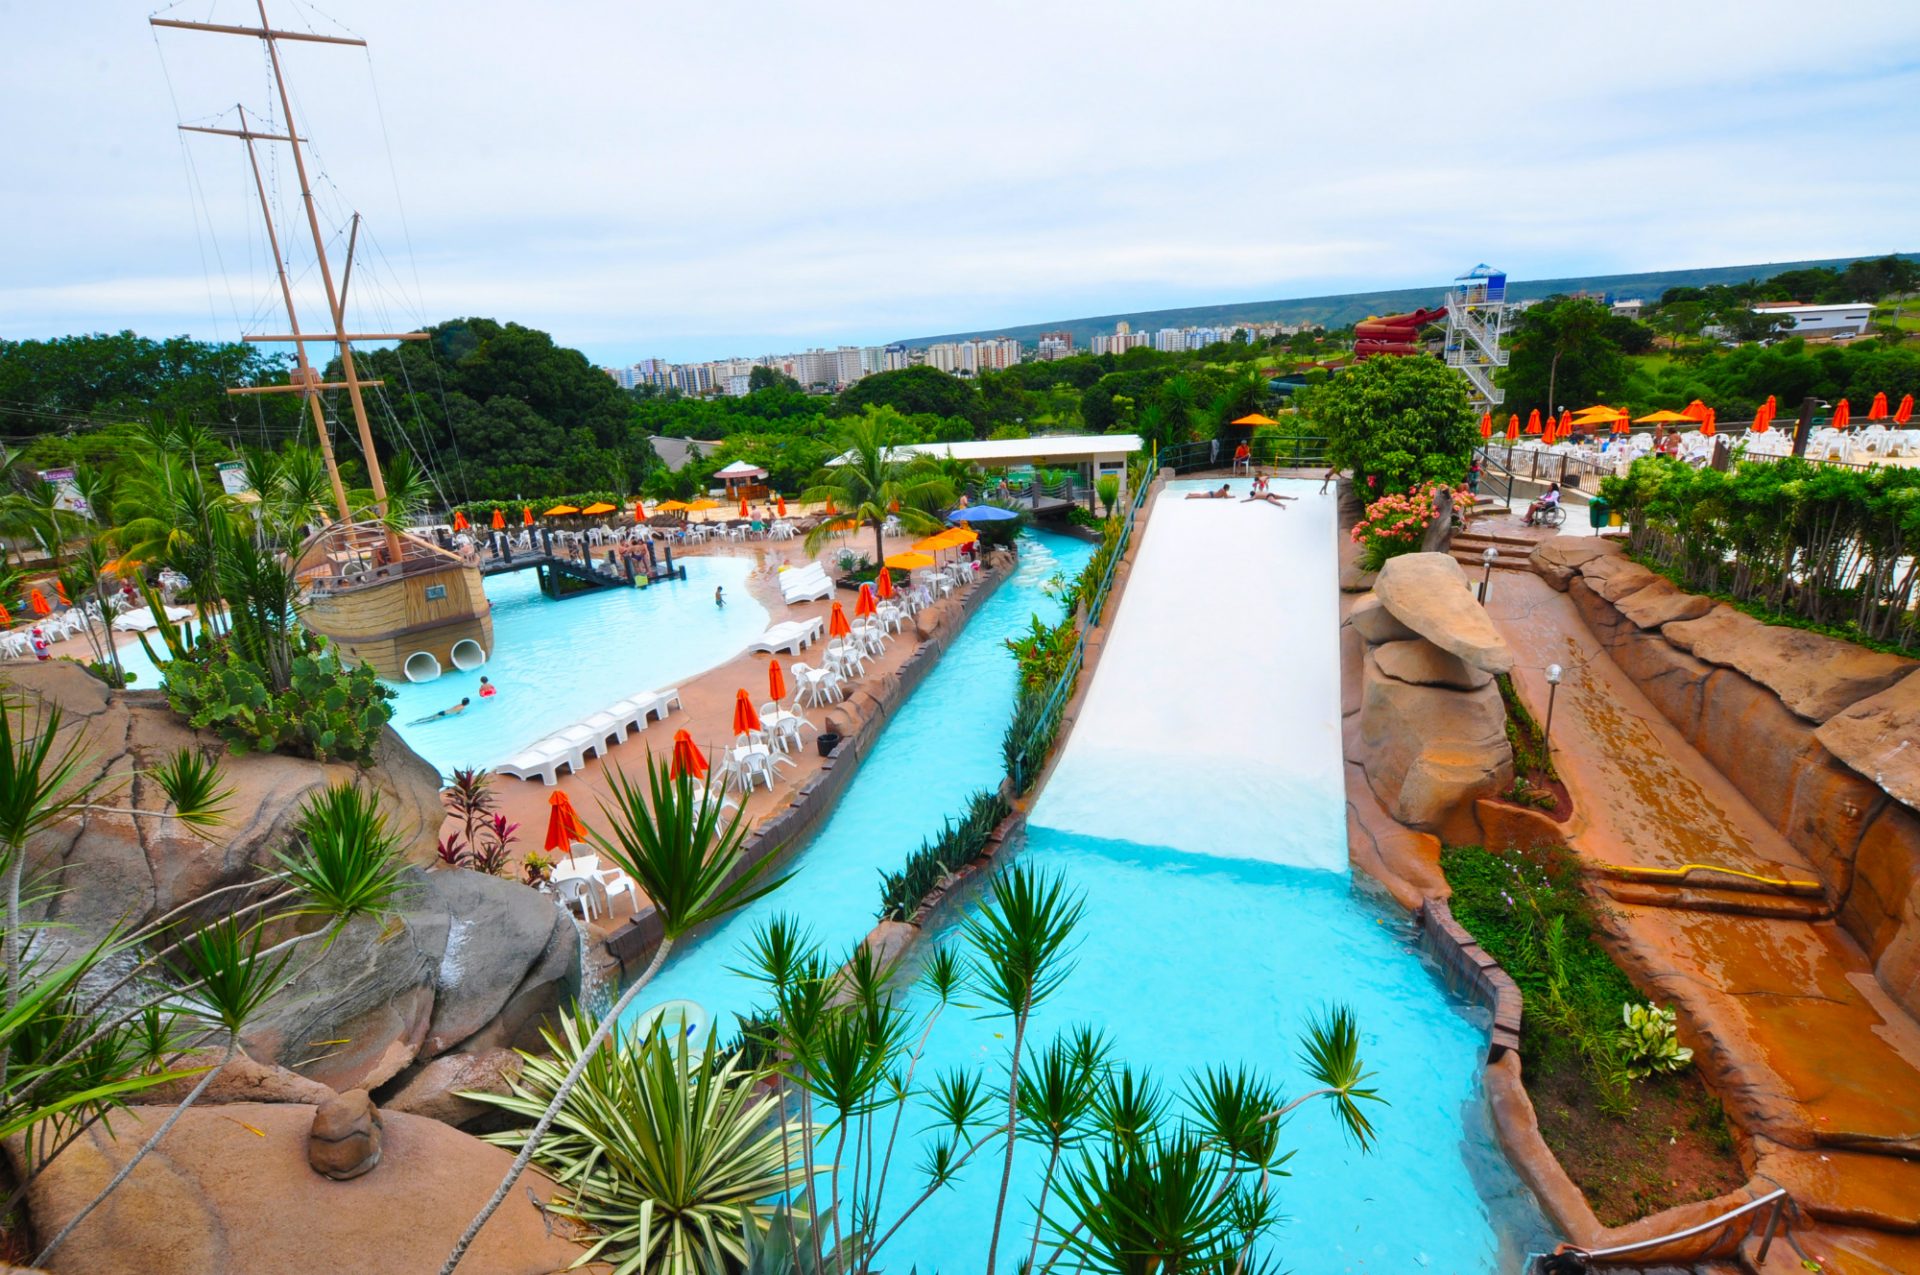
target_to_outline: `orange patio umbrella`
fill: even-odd
[[[747,690],[743,687],[738,689],[734,708],[733,731],[736,736],[764,729],[763,724],[752,704]]]
[[[0,627],[7,627],[12,625],[13,621],[9,611],[2,605],[0,605]]]
[[[1555,444],[1558,439],[1558,424],[1555,418],[1550,415],[1546,417],[1543,433],[1543,442],[1549,446]]]
[[[1519,416],[1515,413],[1510,415],[1505,436],[1509,442],[1515,441],[1519,438],[1521,424]]]
[[[1480,422],[1480,434],[1483,440],[1490,439],[1493,431],[1493,422],[1490,412],[1483,412]]]
[[[636,498],[633,508],[633,516],[636,522],[642,522],[646,521],[647,517],[642,500]]]
[[[571,848],[574,843],[586,840],[586,834],[566,793],[557,789],[549,796],[550,814],[544,845],[546,852],[565,852],[571,861]]]
[[[1893,419],[1896,424],[1907,425],[1911,421],[1914,405],[1914,394],[1908,393],[1903,396],[1894,414]]]
[[[1631,432],[1630,417],[1628,410],[1623,407],[1619,412],[1612,427],[1612,432],[1616,434],[1627,434]]]
[[[465,516],[463,511],[456,510],[453,518],[452,527],[454,531],[464,531],[469,529],[469,524]]]
[[[1538,435],[1542,433],[1541,413],[1537,407],[1530,411],[1525,432],[1529,435]]]
[[[787,505],[783,495],[776,498],[776,512],[779,517],[784,518],[788,516]]]
[[[72,604],[62,581],[55,579],[54,584],[56,593],[62,603],[68,606]]]
[[[1847,428],[1851,421],[1851,411],[1849,402],[1846,398],[1842,398],[1835,408],[1831,424],[1836,428]]]
[[[889,502],[889,512],[896,514],[900,512],[900,505],[897,498]]]
[[[877,610],[877,603],[872,585],[864,582],[860,587],[856,600],[856,616],[864,618],[875,614]]]
[[[1886,418],[1889,414],[1887,395],[1883,392],[1877,392],[1871,402],[1867,417],[1868,421],[1878,421]]]
[[[1687,418],[1697,422],[1704,421],[1707,408],[1703,401],[1696,398],[1687,405],[1680,414]]]
[[[895,593],[891,580],[891,569],[884,567],[878,572],[876,579],[876,596],[882,600],[891,599]]]
[[[45,616],[50,614],[52,608],[42,591],[37,587],[30,591],[29,600],[30,607],[36,615]]]
[[[749,510],[747,498],[742,496],[739,503],[739,516],[744,517],[749,517]]]
[[[846,637],[851,635],[851,627],[840,602],[836,600],[832,605],[828,629],[830,637]]]
[[[777,659],[770,659],[768,677],[769,690],[772,700],[777,704],[785,698],[788,690],[783,669]]]
[[[1769,413],[1764,403],[1756,412],[1751,428],[1753,433],[1766,433],[1770,427]]]
[[[1701,433],[1706,436],[1711,437],[1717,433],[1717,425],[1716,420],[1717,414],[1714,408],[1709,407],[1701,424]]]
[[[694,743],[688,731],[681,729],[675,733],[670,761],[669,778],[676,781],[684,775],[703,780],[708,772],[708,763]]]
[[[1571,412],[1563,408],[1558,419],[1558,431],[1561,436],[1566,436],[1571,430],[1573,422]]]
[[[523,506],[523,512],[522,525],[527,526],[533,525],[534,521],[533,513],[530,506]]]
[[[504,530],[506,525],[505,519],[501,510],[497,507],[492,511],[491,524],[492,528],[496,530]]]
[[[838,512],[832,499],[830,498],[826,501],[824,513],[829,516],[834,515]]]

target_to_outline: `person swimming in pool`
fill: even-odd
[[[716,586],[714,598],[715,604],[717,608],[724,608],[725,604],[723,589],[721,586]]]
[[[488,677],[483,675],[480,679],[480,684],[478,693],[481,698],[494,697],[497,693],[497,687],[489,681]]]
[[[466,710],[469,706],[471,700],[463,697],[459,704],[444,709],[417,719],[407,724],[411,726],[416,726],[458,715]]]

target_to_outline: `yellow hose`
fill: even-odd
[[[1625,879],[1634,879],[1642,877],[1682,878],[1696,871],[1705,871],[1738,877],[1766,885],[1786,888],[1819,890],[1823,888],[1818,882],[1771,877],[1715,865],[1693,863],[1676,868],[1641,867],[1609,864],[1601,866]]]

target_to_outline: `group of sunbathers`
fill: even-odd
[[[1241,503],[1262,501],[1284,509],[1284,503],[1298,498],[1279,494],[1269,490],[1269,478],[1264,474],[1256,474],[1250,494],[1241,499]],[[1231,499],[1231,484],[1223,483],[1220,489],[1188,493],[1185,499]]]

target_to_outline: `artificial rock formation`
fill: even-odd
[[[353,1090],[347,1093],[335,1095],[314,1108],[307,1146],[307,1156],[310,1167],[323,1176],[336,1181],[348,1181],[368,1173],[379,1164],[382,1148],[382,1117],[365,1090]]]
[[[45,933],[82,943],[115,925],[156,917],[207,891],[258,879],[290,844],[305,799],[328,786],[348,782],[370,785],[412,864],[430,864],[442,814],[437,773],[390,731],[371,769],[272,755],[229,756],[222,742],[191,731],[156,691],[114,692],[73,663],[8,667],[9,693],[62,709],[62,740],[81,739],[88,754],[81,773],[108,777],[112,804],[154,813],[137,817],[96,813],[48,831],[29,844],[28,871],[59,883],[49,915],[62,925]],[[444,1052],[537,1044],[538,1022],[578,987],[580,931],[550,899],[521,885],[463,870],[426,871],[412,867],[392,916],[356,919],[323,946],[317,939],[291,964],[294,978],[254,1019],[243,1043],[252,1058],[336,1089],[374,1087]],[[162,816],[165,796],[152,781],[134,774],[185,746],[216,756],[234,793],[226,823],[204,836]],[[243,1082],[268,1083],[245,1070],[216,1082],[228,1094],[244,1098]]]
[[[1770,626],[1731,607],[1683,593],[1661,577],[1627,571],[1616,553],[1591,554],[1576,538],[1559,537],[1535,549],[1532,564],[1548,582],[1564,588],[1607,653],[1665,716],[1817,870],[1836,919],[1868,953],[1880,984],[1910,1013],[1920,1015],[1920,753],[1920,663],[1790,627]]]
[[[409,1275],[439,1269],[453,1243],[510,1165],[511,1154],[434,1120],[392,1113],[382,1115],[379,1164],[349,1180],[335,1181],[311,1168],[307,1154],[316,1111],[306,1104],[242,1104],[191,1108],[118,1190],[76,1230],[46,1268],[54,1275]],[[141,1106],[115,1115],[111,1135],[98,1125],[51,1165],[29,1191],[29,1208],[37,1234],[52,1236],[140,1146],[170,1109]],[[478,1275],[544,1275],[568,1269],[582,1251],[534,1202],[550,1199],[553,1184],[532,1169],[476,1240],[460,1270]]]
[[[1350,753],[1361,764],[1369,786],[1387,813],[1404,825],[1456,843],[1479,840],[1474,803],[1512,785],[1512,755],[1505,733],[1505,708],[1491,675],[1512,668],[1512,654],[1470,592],[1465,574],[1450,556],[1421,553],[1392,558],[1381,571],[1373,596],[1354,605],[1351,628],[1367,644],[1359,686],[1358,734]]]
[[[495,1048],[469,1052],[463,1051],[440,1055],[423,1065],[384,1104],[386,1110],[421,1116],[460,1126],[498,1109],[462,1095],[477,1092],[505,1095],[524,1070],[524,1058],[513,1049]]]

